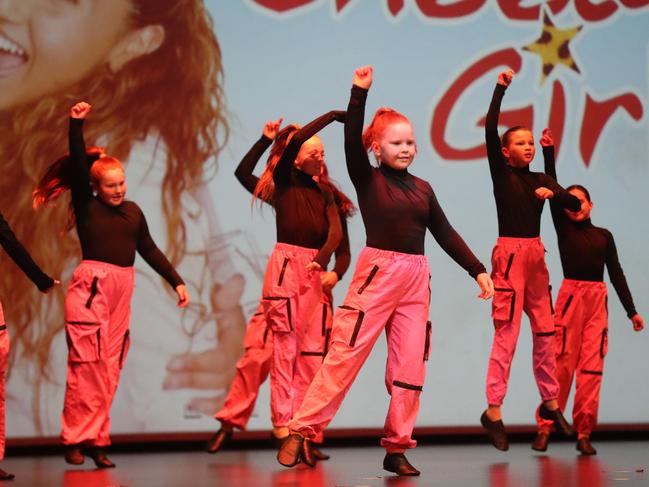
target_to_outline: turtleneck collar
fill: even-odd
[[[403,179],[409,175],[407,169],[399,170],[392,168],[385,164],[380,164],[379,167],[380,171],[385,175],[390,177]]]

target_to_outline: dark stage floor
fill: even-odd
[[[574,448],[574,443],[552,443],[547,454],[537,454],[525,443],[514,444],[508,452],[499,452],[486,444],[421,446],[408,454],[409,460],[423,472],[419,478],[399,478],[382,471],[383,450],[379,447],[338,447],[325,449],[333,457],[312,470],[301,466],[287,470],[276,463],[274,451],[265,449],[224,451],[214,456],[199,452],[116,453],[109,455],[117,464],[117,469],[100,471],[91,468],[92,462],[87,459],[84,466],[69,469],[60,456],[10,456],[2,464],[3,468],[17,475],[13,482],[0,482],[1,486],[62,486],[69,487],[140,486],[315,487],[387,486],[404,487],[417,486],[558,487],[649,486],[649,441],[603,441],[596,443],[598,455],[594,457],[580,457]]]

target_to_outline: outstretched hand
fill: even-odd
[[[277,121],[268,121],[264,126],[263,131],[263,135],[269,139],[274,140],[277,135],[283,119],[281,116]]]
[[[499,73],[497,83],[506,87],[508,87],[510,84],[512,80],[514,75],[514,71],[510,68],[509,70]]]
[[[540,139],[540,142],[541,146],[546,147],[554,146],[554,140],[552,131],[548,128],[545,128],[542,133],[542,135]]]
[[[188,291],[185,285],[181,284],[176,287],[175,291],[178,297],[178,301],[177,305],[182,308],[186,307],[189,303],[190,299]]]
[[[633,324],[634,331],[638,332],[642,330],[644,327],[644,321],[642,317],[642,316],[637,313],[632,317],[631,316],[631,320]]]
[[[485,273],[481,273],[475,278],[481,290],[481,292],[478,297],[485,300],[492,298],[494,295],[494,285],[492,280],[489,274]]]
[[[543,200],[550,199],[554,197],[554,192],[546,187],[540,187],[535,190],[535,195],[539,200]]]
[[[373,79],[373,67],[370,65],[357,68],[354,73],[353,82],[354,85],[364,89],[368,89],[371,87]]]
[[[91,110],[91,105],[86,102],[77,102],[70,110],[70,117],[77,119],[85,119],[88,114]]]

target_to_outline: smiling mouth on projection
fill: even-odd
[[[25,51],[18,45],[0,33],[0,75],[7,74],[12,71],[21,66],[26,62],[28,57]]]

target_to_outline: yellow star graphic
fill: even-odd
[[[580,74],[580,71],[571,54],[569,47],[569,43],[577,34],[582,28],[582,26],[575,27],[568,29],[560,29],[555,26],[546,12],[544,12],[543,28],[539,38],[532,43],[523,47],[524,50],[535,53],[540,56],[543,64],[541,83],[542,84],[557,65],[563,65]]]

